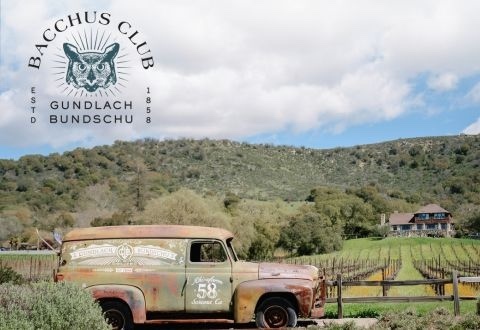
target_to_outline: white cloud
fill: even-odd
[[[381,2],[370,0],[343,2],[303,0],[297,1],[212,1],[106,1],[98,5],[96,1],[70,2],[58,6],[56,1],[27,0],[22,2],[3,1],[1,54],[2,86],[0,121],[0,145],[45,144],[57,145],[94,140],[97,144],[110,142],[116,139],[131,139],[144,136],[163,137],[180,137],[240,138],[258,134],[272,134],[287,130],[302,132],[313,130],[342,131],[354,125],[395,119],[408,111],[410,105],[418,103],[419,94],[412,90],[411,81],[420,74],[430,71],[429,88],[440,91],[453,90],[463,77],[479,73],[480,44],[478,40],[480,2],[422,1]],[[114,17],[127,19],[147,41],[155,59],[155,68],[142,78],[132,78],[129,86],[142,86],[148,80],[153,91],[153,125],[138,124],[127,127],[54,127],[40,123],[34,129],[28,125],[28,114],[25,104],[27,90],[25,63],[41,36],[41,31],[58,18],[84,9],[108,10]],[[143,102],[139,95],[134,102]]]
[[[455,75],[451,73],[445,73],[443,74],[439,74],[432,77],[428,80],[428,87],[431,89],[442,92],[452,90],[456,88],[458,81],[458,77]]]
[[[470,135],[473,135],[480,134],[480,118],[478,118],[476,122],[473,123],[467,127],[462,131],[462,133]]]
[[[477,83],[467,94],[467,98],[474,102],[475,103],[480,103],[480,83]]]
[[[2,110],[0,113],[0,128],[5,129],[5,125],[6,126],[16,117],[15,114],[15,106],[13,100],[13,96],[16,94],[14,90],[8,90],[0,95],[0,104],[2,104]]]

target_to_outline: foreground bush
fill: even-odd
[[[5,283],[21,284],[25,282],[22,276],[16,272],[10,267],[6,266],[0,266],[0,284]]]
[[[409,310],[398,313],[387,313],[379,318],[378,324],[368,329],[385,330],[397,329],[408,330],[425,330],[423,329],[440,330],[448,329],[455,330],[480,330],[480,316],[472,314],[463,315],[456,318],[451,312],[444,308],[437,308],[437,309],[425,315],[421,315],[414,310]],[[324,328],[320,329],[339,330],[353,330],[366,329],[361,327],[356,326],[354,322],[350,322],[345,324],[330,324]],[[315,327],[310,327],[308,329],[316,329]]]
[[[458,329],[473,330],[480,329],[480,316],[469,314],[457,317],[454,316],[451,312],[444,308],[438,308],[424,316],[421,316],[413,310],[408,310],[401,313],[390,313],[385,315],[380,318],[378,326],[379,329]]]
[[[40,282],[27,285],[14,285],[10,283],[0,285],[0,328],[3,330],[15,330],[20,329],[31,330],[41,329],[58,330],[71,329],[106,330],[111,328],[104,321],[100,307],[96,304],[88,293],[76,285],[65,283]]]

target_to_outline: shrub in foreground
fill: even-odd
[[[444,308],[438,308],[424,316],[419,315],[415,310],[410,310],[400,313],[388,313],[381,317],[378,324],[378,329],[454,329],[475,330],[480,329],[480,316],[469,314],[458,317],[456,317],[448,310]]]
[[[457,317],[454,316],[451,312],[444,308],[438,308],[433,311],[425,315],[421,315],[414,310],[409,310],[398,313],[387,313],[380,317],[377,324],[369,329],[384,330],[398,329],[407,330],[421,330],[425,329],[440,330],[446,329],[457,330],[480,330],[480,315],[468,314]],[[330,324],[320,329],[339,330],[359,330],[364,328],[356,326],[354,322],[350,322],[343,324]],[[310,327],[308,329],[316,329],[316,327]]]
[[[0,266],[0,284],[5,283],[21,284],[25,282],[22,276],[16,272],[10,267],[6,266]]]
[[[77,285],[66,283],[39,282],[26,285],[15,285],[8,283],[0,285],[0,322],[2,330],[32,329],[40,329],[63,330],[65,329],[106,330],[110,328],[105,322],[100,308],[97,303],[93,300],[89,293],[83,290]]]

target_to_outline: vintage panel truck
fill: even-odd
[[[55,275],[55,280],[76,282],[91,293],[103,309],[105,317],[114,329],[133,329],[134,324],[145,324],[175,322],[224,322],[247,323],[254,319],[258,327],[267,328],[294,327],[298,318],[318,318],[323,316],[325,300],[325,282],[315,267],[285,264],[245,262],[238,260],[232,245],[233,235],[229,231],[217,228],[190,226],[162,225],[147,226],[123,226],[74,229],[64,237],[61,249],[58,269]]]

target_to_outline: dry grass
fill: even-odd
[[[354,286],[356,287],[348,287],[344,292],[344,296],[347,297],[356,297],[377,296],[381,296],[382,294],[382,288],[380,287],[358,286]],[[382,273],[383,272],[379,271],[366,278],[366,280],[374,281],[378,280],[382,280]]]
[[[475,288],[474,286],[468,284],[462,283],[460,283],[458,287],[459,291],[459,296],[479,296],[480,294],[480,287]],[[446,284],[445,287],[445,294],[448,295],[453,295],[453,285],[451,284]]]

